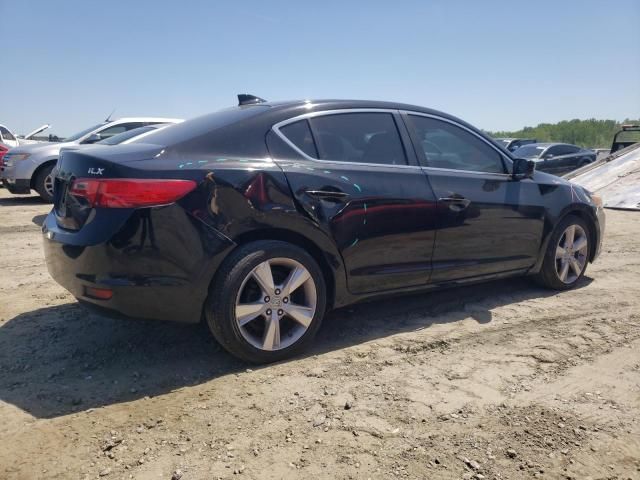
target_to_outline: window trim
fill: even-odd
[[[407,151],[407,146],[402,134],[402,127],[405,125],[399,125],[396,117],[401,111],[397,109],[367,108],[348,108],[346,109],[337,109],[311,112],[299,115],[274,124],[271,129],[289,146],[304,158],[311,161],[324,163],[346,165],[357,165],[374,167],[410,169],[421,169],[421,165],[410,165],[411,157]],[[399,140],[404,151],[407,164],[401,165],[333,160],[317,159],[309,156],[299,148],[280,131],[280,128],[300,120],[307,120],[314,117],[341,114],[350,114],[353,113],[386,113],[391,115],[397,130]],[[313,135],[313,129],[309,126]]]
[[[400,110],[401,114],[408,116],[412,115],[430,118],[448,123],[457,127],[475,136],[496,152],[501,160],[505,171],[504,173],[494,172],[487,172],[471,170],[455,169],[427,166],[429,165],[422,165],[423,169],[428,170],[450,172],[461,172],[479,175],[504,176],[511,177],[512,173],[509,170],[509,163],[505,163],[505,159],[512,164],[511,159],[505,156],[503,152],[495,145],[494,145],[481,135],[469,128],[455,121],[445,118],[441,116],[408,110]],[[425,162],[424,151],[421,155],[415,144],[413,125],[408,124],[407,127],[411,134],[411,139],[420,163]]]

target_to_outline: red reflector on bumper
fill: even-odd
[[[107,300],[111,299],[113,295],[113,291],[109,289],[98,288],[88,287],[84,287],[84,292],[86,297],[102,300]]]

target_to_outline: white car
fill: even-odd
[[[47,124],[41,126],[24,137],[23,138],[16,135],[4,125],[0,124],[0,142],[10,148],[12,148],[23,145],[38,143],[40,142],[31,139],[36,135],[51,127]]]
[[[3,163],[0,167],[0,179],[5,187],[13,194],[29,194],[32,189],[37,191],[41,198],[47,202],[51,203],[53,198],[53,184],[51,173],[57,161],[61,149],[67,147],[74,147],[80,145],[94,144],[111,137],[140,127],[157,124],[173,124],[182,122],[182,119],[150,117],[137,117],[104,121],[67,138],[62,142],[54,143],[46,142],[29,145],[21,145],[12,149],[4,156]]]

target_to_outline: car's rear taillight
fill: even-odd
[[[81,178],[73,181],[69,191],[71,195],[85,199],[91,207],[114,208],[133,208],[166,205],[174,202],[195,189],[197,185],[195,181],[171,179],[91,179]]]

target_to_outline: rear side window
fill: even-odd
[[[318,154],[309,125],[307,120],[301,120],[282,127],[280,130],[285,137],[291,141],[295,146],[307,155],[313,158],[318,158]]]
[[[317,145],[318,157],[323,160],[378,164],[399,165],[406,165],[407,161],[401,139],[393,115],[386,113],[340,113],[309,118],[309,122]]]
[[[504,173],[504,166],[502,158],[498,151],[492,148],[485,142],[471,133],[453,124],[433,118],[414,115],[409,115],[409,120],[412,125],[417,142],[416,148],[422,150],[428,167],[491,173]]]

